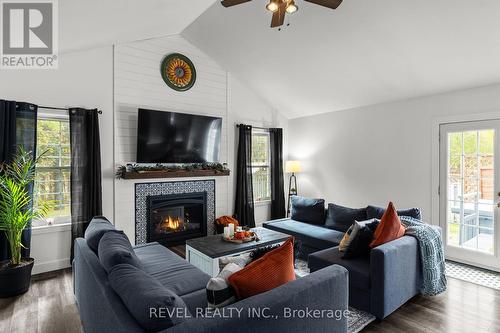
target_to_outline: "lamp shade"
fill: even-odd
[[[298,173],[302,171],[301,164],[301,162],[292,160],[293,161],[286,161],[286,166],[285,168],[287,173]]]

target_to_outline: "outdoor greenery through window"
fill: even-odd
[[[494,212],[495,208],[494,197],[494,154],[495,130],[487,130],[469,131],[448,133],[448,202],[447,206],[448,230],[448,244],[454,246],[481,251],[493,254],[494,250]]]
[[[32,221],[34,227],[57,224],[69,223],[71,214],[70,209],[70,163],[71,159],[70,152],[70,146],[69,123],[68,119],[59,119],[39,118],[37,122],[37,155],[43,154],[39,162],[36,167],[36,171],[34,191],[34,206],[40,205],[43,202],[48,203],[50,208],[45,220]]]
[[[270,183],[271,179],[270,170],[270,137],[267,131],[252,130],[252,159],[251,163],[252,167],[253,194],[255,202],[259,202],[271,200],[271,188]]]

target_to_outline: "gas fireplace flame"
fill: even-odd
[[[167,216],[164,220],[162,224],[162,228],[164,229],[168,229],[175,230],[179,229],[181,225],[181,220],[179,217],[175,217]]]

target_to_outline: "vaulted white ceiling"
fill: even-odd
[[[291,24],[281,31],[269,28],[270,14],[265,9],[266,0],[254,1],[230,8],[223,8],[218,0],[183,32],[185,36],[273,105],[290,118],[415,97],[500,82],[500,0],[419,0],[347,0],[335,11],[298,0],[299,11],[285,21]],[[179,11],[179,15],[185,15],[185,11]]]
[[[178,34],[217,0],[75,0],[59,0],[60,50],[65,51],[112,44],[173,34]]]

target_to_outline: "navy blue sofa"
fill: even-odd
[[[241,310],[241,315],[233,315],[228,318],[204,318],[196,315],[198,310],[207,307],[206,285],[210,277],[171,251],[156,242],[134,247],[134,251],[142,264],[143,270],[181,298],[193,317],[160,332],[235,332],[267,332],[271,331],[304,332],[347,332],[347,318],[341,313],[348,309],[348,274],[346,269],[337,265],[329,266],[305,277],[291,282],[269,291],[237,302],[226,307]],[[74,291],[84,330],[89,333],[146,332],[127,308],[120,297],[111,287],[107,273],[96,254],[84,238],[75,239],[75,257],[73,261]],[[287,309],[294,310],[316,309],[334,311],[336,317],[324,316],[317,318],[286,318]],[[250,309],[264,311],[265,318],[256,316]],[[109,230],[110,226],[103,222],[101,217],[101,224]],[[276,315],[278,319],[266,317],[270,315]]]
[[[350,208],[330,204],[325,216],[326,221],[315,221],[306,223],[288,218],[263,222],[264,227],[295,236],[302,244],[299,256],[308,260],[308,267],[314,272],[334,264],[345,267],[349,272],[349,305],[361,310],[372,313],[379,319],[383,319],[420,292],[422,281],[422,274],[418,243],[414,237],[406,236],[372,249],[368,257],[342,260],[338,246],[345,232],[345,224],[331,224],[331,216],[342,216],[345,222],[346,211]],[[356,216],[368,218],[380,218],[384,210],[371,205],[364,209],[351,209]],[[398,214],[420,218],[420,211],[416,209],[398,211]]]
[[[417,240],[409,235],[371,249],[369,258],[342,259],[338,247],[331,248],[314,253],[309,256],[308,263],[311,273],[332,265],[341,265],[349,271],[349,305],[361,310],[372,313],[379,319],[383,319],[420,292],[422,281],[422,275],[420,257]]]

